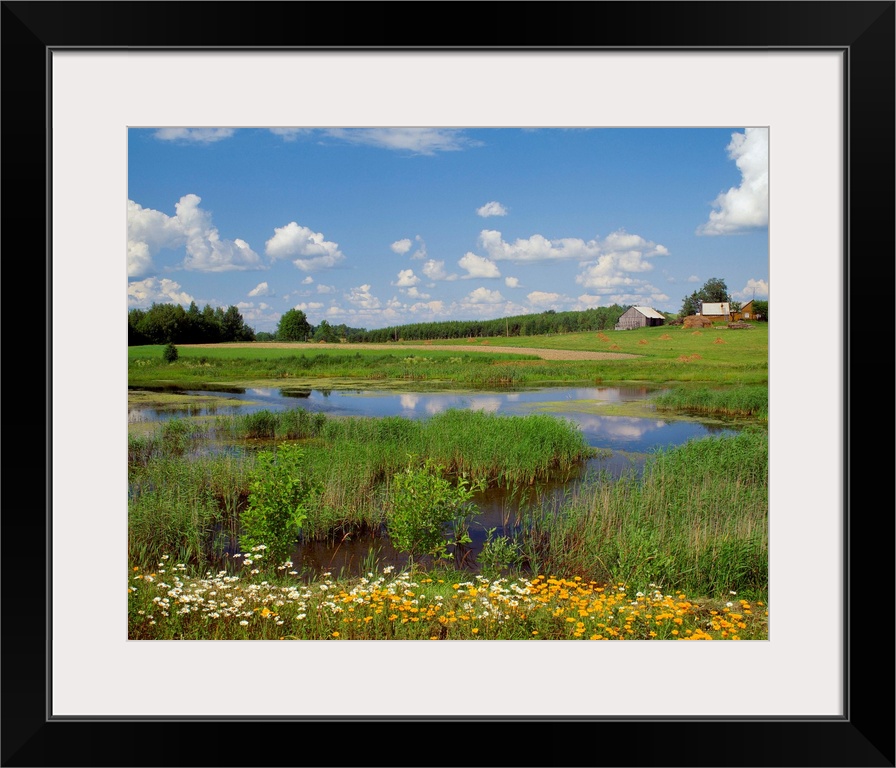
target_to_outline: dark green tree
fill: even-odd
[[[696,314],[700,311],[700,305],[705,302],[710,303],[731,303],[731,298],[724,280],[713,277],[706,281],[700,290],[694,292],[689,296],[684,297],[682,307],[679,314],[683,317]]]
[[[724,280],[713,277],[706,281],[700,291],[700,297],[703,302],[716,303],[731,302],[731,298]]]
[[[768,321],[768,300],[754,300],[753,305],[756,318],[763,321]]]
[[[290,309],[282,315],[278,324],[276,335],[277,339],[281,341],[305,341],[311,333],[311,327],[303,311],[295,309]]]
[[[223,313],[221,335],[223,340],[228,341],[251,341],[255,339],[254,331],[245,324],[241,315],[236,306],[232,305]]]
[[[321,321],[320,325],[315,328],[313,336],[313,341],[318,342],[335,342],[339,341],[339,337],[335,328],[330,325],[328,321],[324,319]]]

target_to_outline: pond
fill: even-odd
[[[664,390],[654,387],[548,387],[522,390],[466,391],[399,391],[370,388],[352,389],[303,389],[292,387],[257,387],[176,391],[131,390],[127,420],[132,424],[160,422],[172,418],[210,419],[216,416],[236,416],[264,410],[275,411],[299,407],[331,416],[372,417],[399,416],[419,420],[450,409],[469,409],[501,414],[549,413],[574,422],[592,447],[604,450],[600,457],[587,460],[574,477],[559,479],[521,493],[502,488],[491,488],[473,497],[479,511],[468,532],[473,542],[456,555],[458,566],[473,568],[490,531],[493,536],[512,534],[526,508],[558,504],[583,483],[618,477],[625,471],[639,471],[649,453],[712,435],[734,434],[737,428],[714,422],[675,418],[655,412],[647,401]],[[309,543],[298,546],[292,556],[296,570],[318,574],[324,572],[355,574],[386,565],[404,566],[407,557],[393,549],[382,531],[362,535],[356,534],[335,543]],[[638,416],[621,413],[627,406],[638,405]],[[230,554],[237,552],[237,543],[233,541]]]
[[[688,440],[728,431],[728,427],[709,422],[676,419],[658,414],[647,416],[605,415],[601,412],[623,404],[647,401],[664,390],[647,387],[550,387],[523,390],[477,391],[397,391],[373,389],[305,389],[278,387],[258,387],[221,390],[164,390],[165,394],[179,396],[170,404],[154,401],[148,390],[132,390],[132,395],[146,393],[149,398],[129,401],[128,423],[155,422],[173,418],[198,418],[247,414],[263,410],[285,410],[298,407],[332,416],[378,417],[393,416],[420,419],[454,408],[508,414],[550,413],[574,422],[592,446],[612,451],[649,452],[658,448],[682,444]]]

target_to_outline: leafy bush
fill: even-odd
[[[449,537],[449,531],[462,532],[466,530],[465,521],[478,510],[470,500],[479,486],[473,486],[463,477],[454,485],[442,475],[444,468],[427,459],[421,468],[412,461],[404,471],[393,476],[386,516],[388,534],[391,542],[395,548],[410,555],[411,560],[422,555],[437,557],[448,557],[447,546],[456,540]]]
[[[163,351],[163,358],[166,362],[171,363],[175,362],[179,356],[179,352],[176,346],[172,343],[168,343],[165,347]]]
[[[274,451],[263,451],[258,454],[255,468],[250,479],[248,505],[241,518],[242,527],[241,546],[244,550],[264,545],[269,555],[279,563],[288,559],[308,514],[308,510],[319,490],[306,465],[303,451],[296,445],[283,443]]]
[[[506,571],[513,572],[521,566],[524,558],[520,546],[506,536],[495,536],[495,527],[487,530],[487,538],[483,545],[477,560],[480,567],[480,574],[489,579],[495,579],[499,577]]]

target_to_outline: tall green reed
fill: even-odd
[[[587,483],[554,505],[530,512],[523,537],[525,554],[543,572],[577,574],[612,583],[656,583],[664,589],[719,596],[733,590],[764,595],[768,588],[768,435],[760,430],[747,430],[733,437],[717,437],[694,441],[659,453],[649,459],[640,477],[631,472],[615,481]]]

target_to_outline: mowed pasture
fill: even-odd
[[[194,386],[200,383],[237,386],[241,383],[288,379],[328,379],[338,384],[340,379],[449,383],[465,386],[515,385],[522,386],[557,383],[613,384],[631,382],[647,382],[661,384],[768,385],[768,324],[758,323],[747,329],[732,330],[723,324],[700,330],[669,326],[621,331],[587,332],[526,337],[500,337],[424,342],[399,341],[388,344],[333,344],[258,342],[211,345],[179,345],[179,360],[172,365],[163,360],[161,346],[129,347],[129,385],[133,387],[157,385],[160,381],[171,386]],[[601,355],[601,359],[580,359],[585,355]]]

